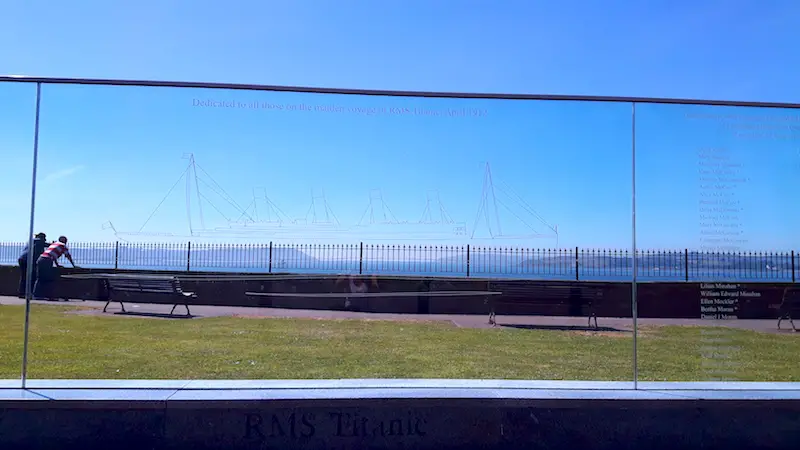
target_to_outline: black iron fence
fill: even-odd
[[[550,249],[472,246],[348,244],[273,244],[147,243],[112,242],[108,243],[70,243],[70,250],[79,267],[116,269],[284,273],[333,273],[492,277],[591,280],[631,280],[634,272],[633,251],[573,248],[567,249]],[[640,250],[636,252],[637,279],[655,281],[700,281],[704,280],[747,281],[796,281],[796,252],[704,252],[685,250]],[[0,243],[0,265],[15,265],[24,243]]]

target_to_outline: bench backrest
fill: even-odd
[[[119,278],[113,277],[106,280],[109,290],[135,292],[164,293],[177,293],[181,292],[181,288],[178,279],[173,277],[153,278],[139,278],[135,277],[125,278]]]
[[[503,292],[502,297],[527,298],[537,298],[556,299],[561,300],[574,298],[595,300],[603,297],[603,289],[600,287],[581,285],[547,283],[501,282],[491,282],[489,286],[490,290],[495,290]]]

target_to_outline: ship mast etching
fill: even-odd
[[[557,247],[558,239],[558,230],[557,225],[551,225],[518,194],[515,190],[505,183],[496,184],[493,179],[490,164],[486,163],[484,169],[483,185],[477,213],[470,237],[472,239],[476,239],[476,233],[481,229],[481,225],[485,226],[490,239],[524,239],[555,238]],[[504,210],[509,213],[519,221],[527,230],[521,234],[507,234],[503,232],[502,223],[499,212]],[[498,196],[498,192],[505,195],[509,202],[515,203],[526,213],[528,217],[515,211],[502,197]],[[532,223],[538,222],[538,227]]]
[[[450,216],[440,198],[438,190],[431,190],[426,193],[426,204],[419,223],[442,224],[454,224],[455,222]],[[434,218],[435,212],[438,212],[439,216],[438,220]]]
[[[400,223],[394,215],[384,200],[381,189],[372,189],[369,194],[369,204],[359,220],[358,225],[361,226],[379,224],[398,224]]]
[[[240,224],[245,226],[249,224],[275,224],[279,225],[291,222],[289,218],[268,196],[265,188],[253,188],[253,198],[250,204],[244,210],[235,221],[228,221],[233,224]]]

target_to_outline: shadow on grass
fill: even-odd
[[[539,330],[566,331],[583,331],[606,332],[633,333],[629,330],[625,330],[611,327],[595,327],[575,325],[540,325],[518,324],[498,324],[499,327],[520,329]]]

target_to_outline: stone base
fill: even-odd
[[[0,449],[80,449],[91,448],[136,449],[378,449],[454,449],[463,448],[502,449],[701,449],[795,449],[800,441],[800,390],[706,391],[578,389],[397,388],[388,383],[385,388],[295,388],[290,383],[283,389],[197,389],[189,387],[174,389],[0,389]]]

